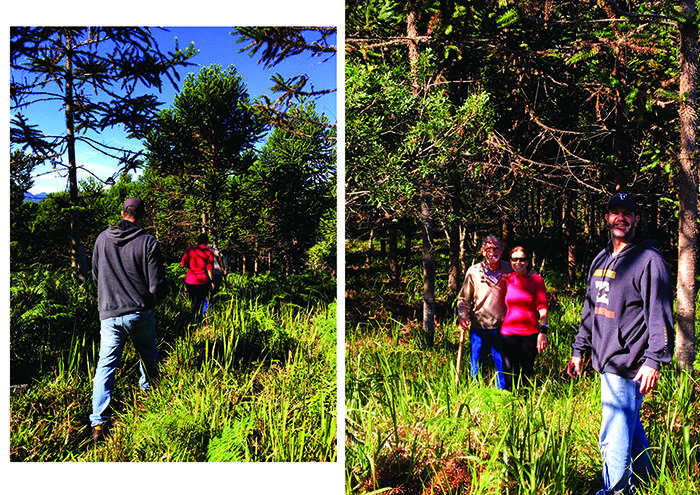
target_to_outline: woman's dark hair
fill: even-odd
[[[198,235],[196,243],[199,244],[208,244],[209,240],[208,236],[205,232],[201,234]]]

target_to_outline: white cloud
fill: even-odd
[[[59,192],[68,190],[68,179],[67,170],[61,167],[54,169],[50,166],[41,166],[35,169],[34,180],[34,184],[29,192],[33,194],[44,193]],[[88,163],[78,162],[78,167],[77,177],[79,182],[90,177],[96,177],[103,181],[111,177],[117,172],[118,166],[115,160],[113,165],[108,163]]]

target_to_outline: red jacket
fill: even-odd
[[[187,248],[182,258],[181,265],[188,269],[185,279],[185,283],[192,285],[202,285],[211,283],[208,272],[213,270],[213,252],[205,245],[195,245]]]

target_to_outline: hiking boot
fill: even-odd
[[[92,427],[92,438],[93,444],[97,444],[103,441],[104,441],[104,436],[103,425],[96,425]]]

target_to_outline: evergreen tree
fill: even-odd
[[[185,79],[182,91],[176,96],[172,106],[160,113],[156,125],[146,140],[148,163],[153,172],[162,177],[175,177],[179,183],[182,195],[179,201],[188,203],[188,209],[198,211],[200,218],[195,225],[191,226],[192,230],[207,232],[215,244],[222,229],[222,201],[226,201],[228,183],[230,178],[245,171],[251,163],[251,154],[254,145],[262,136],[265,126],[249,108],[249,97],[244,82],[233,66],[225,69],[215,65],[203,68],[198,74],[191,74]]]
[[[244,227],[243,237],[256,247],[256,254],[270,259],[274,267],[286,273],[297,272],[305,266],[307,251],[322,239],[321,222],[328,212],[336,207],[335,192],[335,152],[331,143],[335,133],[327,125],[327,119],[316,114],[314,103],[304,106],[294,106],[289,110],[291,127],[276,127],[253,165],[238,183],[241,196],[238,210]]]
[[[272,68],[289,58],[305,54],[313,58],[322,58],[321,62],[325,62],[335,57],[336,53],[335,39],[337,32],[336,27],[238,27],[235,32],[240,36],[238,42],[247,44],[239,51],[248,51],[251,57],[258,57],[265,68]],[[263,119],[276,127],[291,127],[293,124],[287,122],[295,115],[290,110],[297,102],[337,92],[337,88],[316,88],[306,74],[300,74],[286,78],[276,73],[271,79],[274,83],[271,90],[279,95],[275,101],[264,95],[257,99],[251,107]],[[331,123],[325,123],[329,126],[336,126]]]
[[[98,133],[110,127],[123,127],[129,138],[143,139],[155,116],[158,103],[156,97],[143,90],[161,89],[164,78],[174,84],[178,77],[175,69],[190,64],[186,61],[196,53],[192,46],[183,51],[177,46],[173,52],[163,53],[148,28],[86,27],[12,27],[10,53],[12,110],[17,112],[12,120],[11,141],[13,146],[31,149],[34,154],[55,167],[65,168],[68,174],[71,215],[70,220],[72,263],[82,281],[88,274],[87,258],[81,241],[77,171],[76,142],[80,140],[101,153],[119,160],[123,172],[133,169],[141,164],[140,153],[102,142]],[[47,102],[56,103],[56,110],[65,114],[66,130],[63,135],[48,135],[20,113],[27,106]]]

